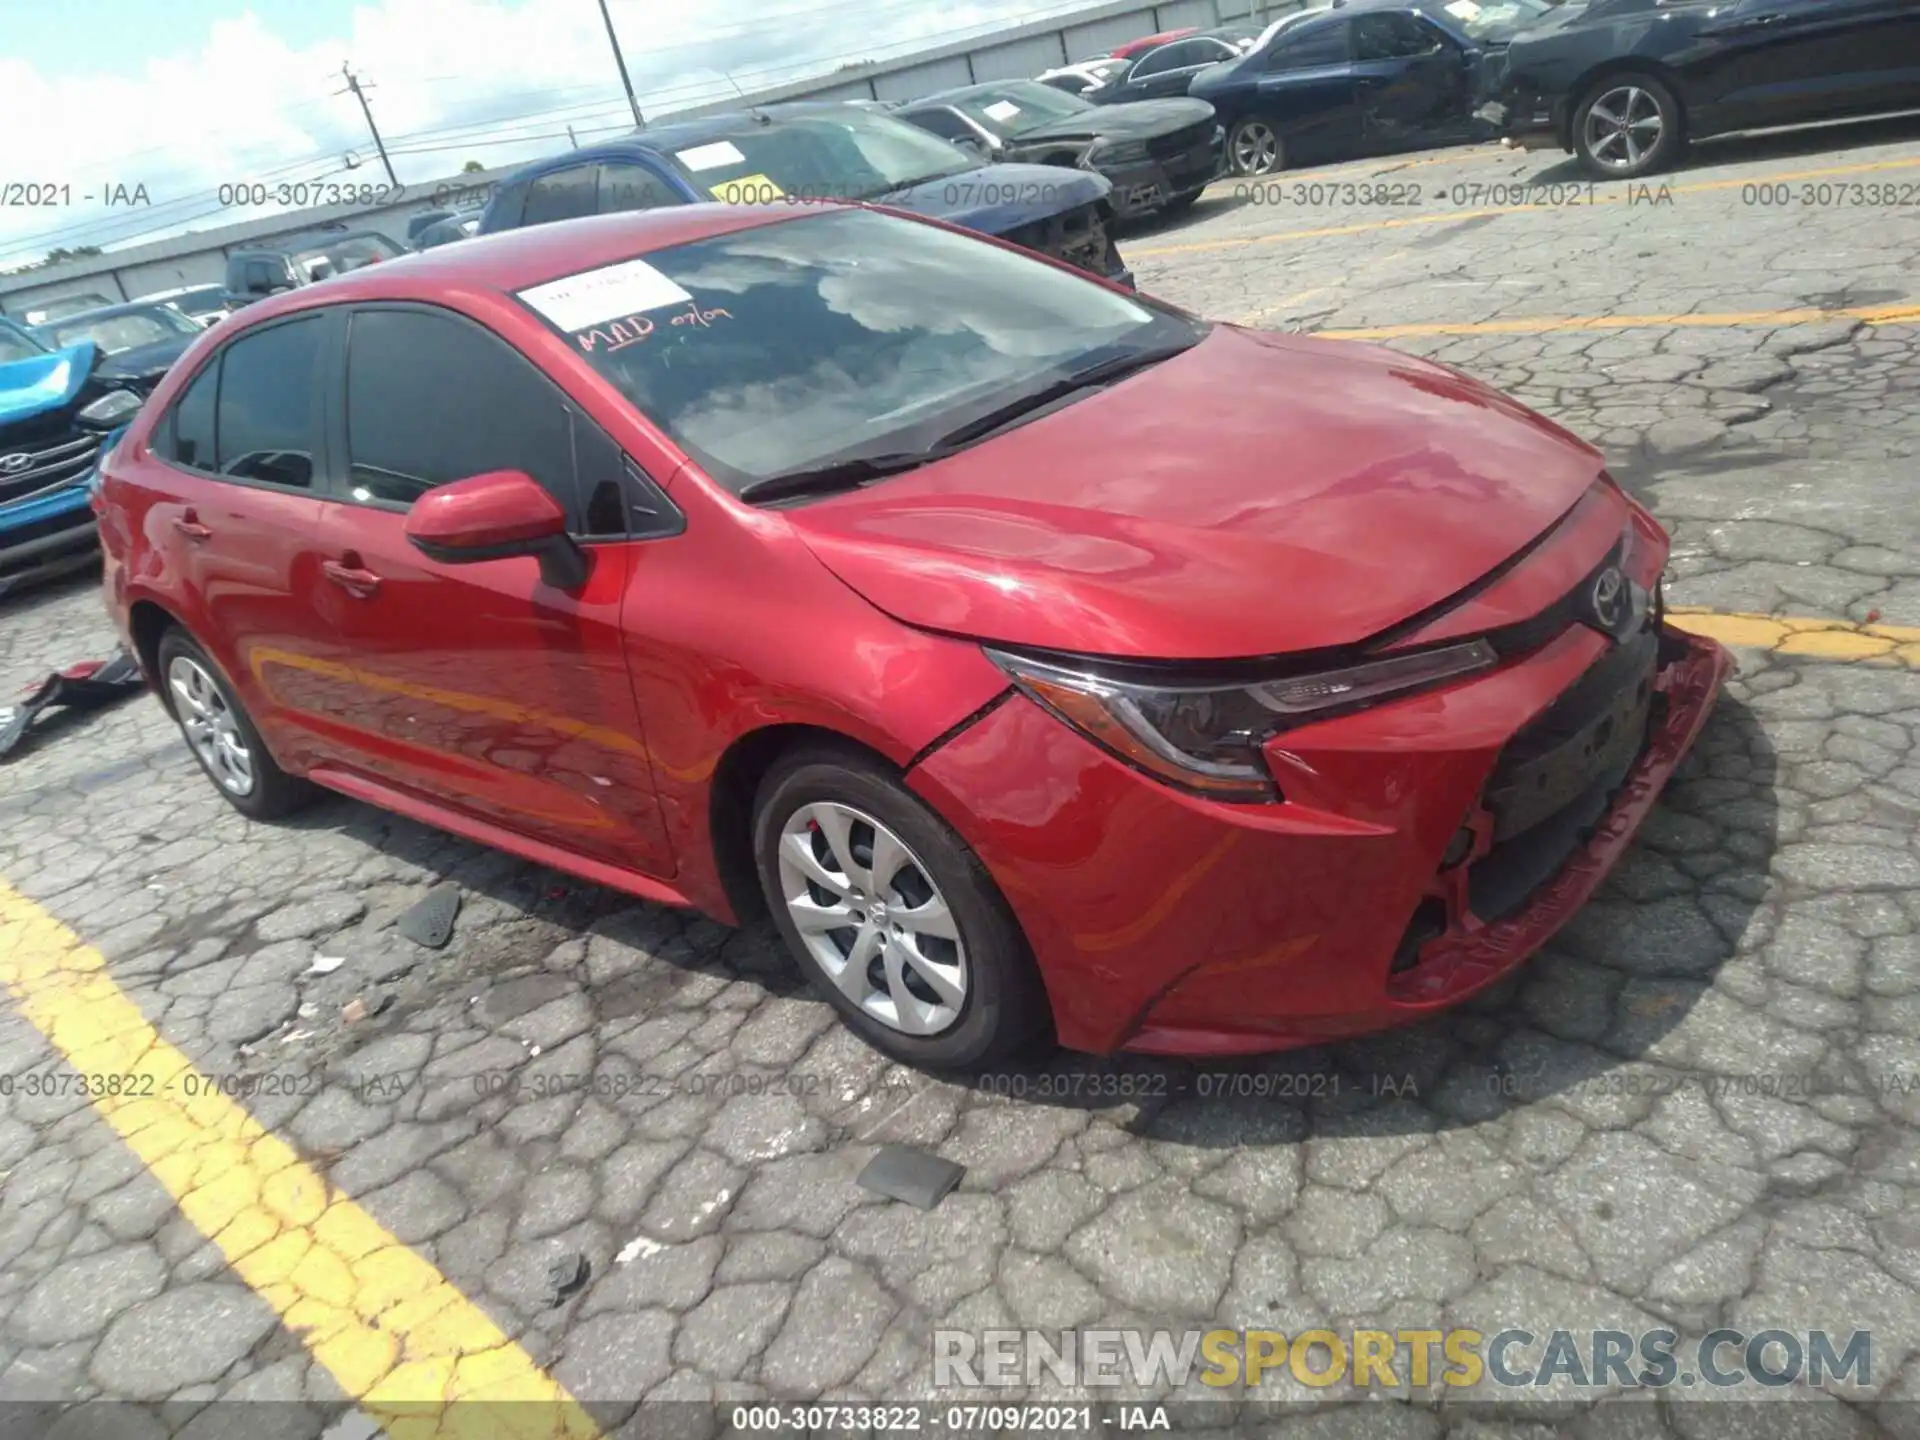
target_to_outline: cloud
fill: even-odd
[[[85,45],[38,62],[13,54],[0,57],[0,89],[13,122],[0,129],[0,177],[57,187],[53,206],[0,207],[0,268],[31,262],[55,246],[117,244],[274,213],[272,207],[221,209],[220,185],[339,178],[385,183],[358,106],[341,84],[343,59],[361,76],[400,181],[410,185],[444,179],[470,158],[489,166],[519,162],[565,146],[568,123],[586,140],[631,125],[597,6],[589,0],[378,0],[345,11],[340,35],[296,48],[278,36],[271,21],[252,11],[214,23],[197,47],[122,75],[91,70]],[[698,6],[612,0],[614,19],[642,107],[650,115],[731,94],[727,73],[745,90],[821,73],[847,61],[897,56],[938,40],[1074,8],[1057,0],[966,0],[936,7],[919,0],[812,0],[706,0]],[[145,187],[147,206],[104,203],[113,186]]]

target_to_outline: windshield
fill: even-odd
[[[135,348],[200,333],[191,322],[165,307],[157,306],[148,309],[104,316],[82,317],[48,327],[62,348],[89,339],[104,353],[109,355]]]
[[[896,118],[851,105],[837,110],[774,119],[760,129],[676,150],[674,156],[697,190],[730,201],[745,193],[762,200],[790,196],[812,199],[871,199],[908,185],[977,169],[980,163],[939,138]]]
[[[981,88],[951,100],[953,104],[975,122],[1003,139],[1016,137],[1057,121],[1092,112],[1098,109],[1092,103],[1036,82],[1021,81]]]
[[[668,249],[520,293],[518,298],[569,337],[585,359],[722,484],[736,492],[755,480],[852,454],[925,448],[949,430],[1091,363],[1196,337],[1197,324],[1032,258],[936,227],[863,210],[810,214]]]
[[[1551,0],[1483,0],[1446,0],[1441,9],[1456,22],[1469,38],[1477,42],[1505,43],[1518,30],[1553,12],[1555,7]]]

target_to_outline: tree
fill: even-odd
[[[56,265],[71,260],[99,256],[102,252],[99,246],[78,246],[73,248],[57,247],[49,251],[40,265],[45,266]]]
[[[461,173],[470,173],[483,172],[486,167],[479,161],[470,159],[464,163]]]

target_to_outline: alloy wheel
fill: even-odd
[[[932,1036],[957,1023],[968,996],[969,967],[954,915],[926,867],[899,836],[871,816],[843,804],[822,801],[801,806],[785,823],[777,845],[781,897],[808,953],[835,987],[872,1019],[905,1035]]]
[[[207,670],[187,655],[175,655],[168,668],[167,681],[183,731],[214,781],[234,796],[250,795],[256,783],[253,757],[233,711],[219,687]]]
[[[1236,127],[1233,137],[1231,161],[1236,174],[1265,175],[1275,168],[1279,150],[1278,137],[1269,125],[1261,121],[1247,121]]]
[[[1587,151],[1597,163],[1609,169],[1625,171],[1637,169],[1647,155],[1659,146],[1665,127],[1658,101],[1650,92],[1635,85],[1622,85],[1606,92],[1591,104],[1584,120],[1584,139]]]

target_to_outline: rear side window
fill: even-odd
[[[583,165],[543,175],[528,185],[522,224],[529,226],[592,215],[595,211],[596,166]]]
[[[549,491],[568,513],[570,529],[582,533],[583,513],[575,478],[569,408],[562,396],[532,365],[497,338],[462,320],[420,312],[367,310],[353,315],[349,339],[346,400],[350,497],[361,502],[409,505],[436,486],[490,471],[508,469],[524,471]]]
[[[1283,35],[1268,61],[1267,69],[1280,71],[1306,69],[1344,63],[1349,59],[1348,24],[1345,18],[1327,22],[1306,24],[1290,34]]]
[[[235,478],[301,488],[311,488],[317,444],[319,357],[325,333],[320,317],[285,322],[244,336],[223,349],[216,417],[217,470]]]
[[[159,447],[166,456],[185,466],[210,471],[217,469],[215,438],[215,409],[220,363],[217,357],[192,381],[175,406],[167,429],[168,439]]]

